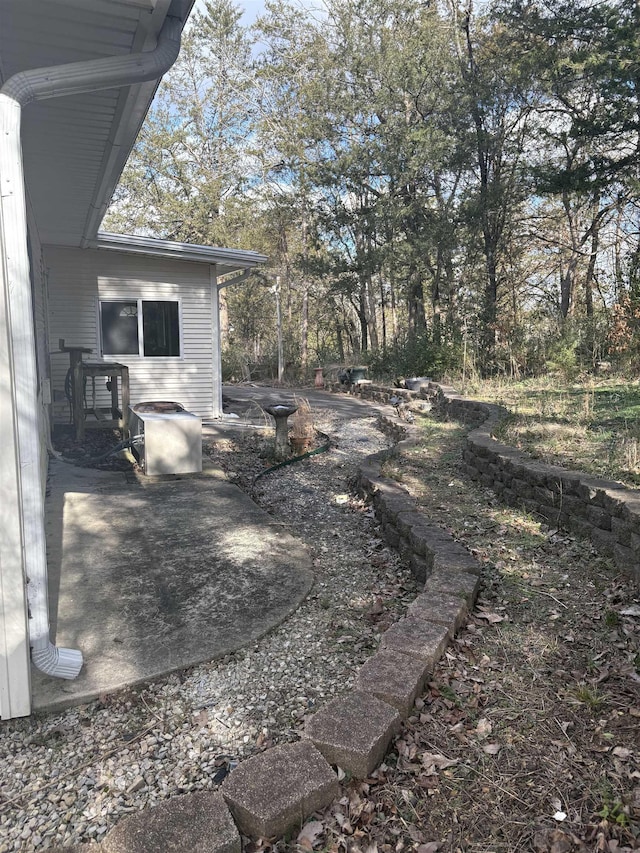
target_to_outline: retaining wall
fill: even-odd
[[[640,491],[625,486],[619,482],[602,479],[580,471],[569,470],[534,460],[528,455],[495,439],[492,434],[509,412],[503,407],[464,398],[451,387],[431,382],[417,393],[368,383],[352,386],[352,392],[365,399],[388,403],[392,395],[408,401],[422,398],[429,401],[439,415],[471,424],[475,427],[467,436],[464,458],[466,473],[472,479],[491,489],[507,504],[525,509],[551,526],[567,530],[590,541],[598,552],[612,559],[618,568],[640,579]],[[394,438],[403,427],[401,421],[396,422]]]

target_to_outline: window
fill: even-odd
[[[149,357],[180,357],[180,322],[178,301],[161,301],[137,299],[124,301],[100,301],[100,316],[102,347],[102,355],[131,355]]]

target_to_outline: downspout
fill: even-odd
[[[20,474],[20,497],[22,520],[23,558],[29,606],[29,631],[32,660],[36,667],[48,675],[70,679],[77,677],[83,664],[82,652],[75,650],[55,647],[50,641],[48,605],[44,502],[40,481],[40,444],[38,432],[38,395],[27,242],[26,208],[20,130],[22,108],[30,102],[136,84],[159,78],[171,67],[178,55],[182,25],[178,17],[167,17],[159,35],[156,48],[149,52],[87,61],[20,72],[9,79],[0,90],[0,224],[6,257],[9,328],[13,361],[15,396],[12,402],[15,406]]]
[[[220,316],[220,290],[234,284],[244,282],[253,272],[253,268],[246,268],[241,270],[239,275],[224,281],[218,281],[216,268],[212,265],[211,270],[212,327],[213,361],[213,404],[212,415],[213,419],[223,418],[222,373],[222,366]]]

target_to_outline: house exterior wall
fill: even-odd
[[[45,259],[48,269],[49,337],[57,350],[59,339],[65,339],[65,345],[92,348],[92,354],[84,357],[88,362],[117,361],[129,367],[131,403],[147,400],[170,400],[179,402],[188,410],[203,417],[211,417],[214,409],[213,398],[214,379],[213,375],[212,294],[210,265],[151,257],[107,250],[65,248],[46,246]],[[99,301],[111,299],[140,299],[157,300],[179,299],[181,319],[181,357],[101,356],[100,346]],[[65,378],[69,365],[69,355],[54,353],[51,357],[51,369],[54,398],[54,417],[56,421],[69,422],[69,407],[64,394]],[[109,396],[103,382],[99,377],[96,381],[96,405],[109,405]],[[87,399],[91,402],[93,387],[87,385]]]
[[[40,476],[43,495],[45,490],[48,464],[47,444],[50,433],[51,407],[50,402],[50,371],[49,352],[51,348],[49,343],[47,325],[48,305],[47,301],[46,272],[43,256],[43,251],[38,232],[30,205],[27,200],[27,224],[29,239],[29,254],[36,350],[36,359],[39,407],[39,428],[41,452]]]

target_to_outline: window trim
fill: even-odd
[[[146,297],[124,296],[111,296],[109,297],[98,297],[98,336],[100,357],[106,362],[114,359],[129,360],[142,360],[155,362],[184,360],[184,345],[182,303],[182,297],[172,297],[168,298],[154,296]],[[169,302],[176,303],[178,307],[179,355],[171,356],[145,356],[144,351],[144,340],[142,306],[143,302]],[[138,354],[104,353],[102,323],[102,303],[126,302],[136,303],[137,309]]]

